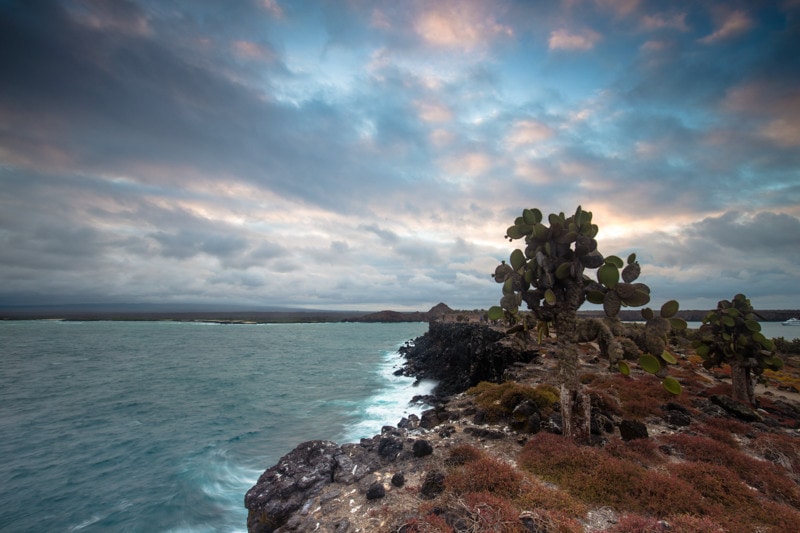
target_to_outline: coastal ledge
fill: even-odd
[[[620,529],[623,523],[648,522],[651,531],[701,531],[728,530],[707,518],[694,518],[663,511],[646,517],[617,504],[580,502],[578,515],[568,516],[547,507],[548,503],[574,501],[572,494],[520,471],[519,460],[530,445],[568,446],[567,442],[556,441],[561,426],[557,407],[540,411],[526,402],[519,403],[506,419],[492,419],[477,395],[460,391],[485,379],[545,387],[555,379],[555,360],[547,343],[532,351],[517,350],[486,325],[439,323],[403,350],[407,360],[404,373],[453,379],[440,382],[433,408],[383,428],[380,434],[357,443],[339,444],[328,441],[303,442],[265,472],[245,496],[248,532],[277,533],[317,531],[332,533],[451,531],[483,531],[478,524],[486,512],[498,512],[506,503],[469,502],[452,490],[459,482],[478,486],[493,477],[524,478],[545,500],[512,516],[504,515],[506,531],[534,532],[630,532],[638,529]],[[691,352],[679,353],[684,392],[680,398],[668,397],[653,376],[641,375],[631,378],[609,375],[594,346],[581,345],[581,358],[588,374],[599,376],[590,386],[593,400],[593,434],[602,445],[585,451],[613,466],[627,460],[625,469],[640,469],[642,476],[658,476],[664,464],[692,462],[681,446],[706,446],[718,457],[722,452],[741,464],[757,463],[770,477],[744,481],[757,487],[750,497],[769,504],[776,512],[760,517],[768,531],[771,521],[800,519],[795,502],[800,502],[800,491],[792,465],[800,463],[800,394],[772,389],[759,391],[762,401],[756,422],[748,422],[718,404],[730,376],[708,372],[692,361]],[[476,453],[490,470],[464,478],[464,462]],[[714,517],[724,522],[743,520],[732,507],[724,512],[734,518]],[[800,374],[800,361],[788,360],[787,371]],[[761,482],[783,487],[776,497]],[[634,398],[623,402],[617,393],[623,389]],[[647,400],[651,405],[648,412],[630,415],[643,409]],[[708,471],[697,458],[699,473]],[[660,461],[649,467],[642,461]],[[677,520],[670,525],[663,517]]]
[[[261,475],[256,484],[245,495],[245,506],[248,510],[248,531],[255,533],[302,531],[329,531],[339,533],[361,531],[388,531],[386,523],[379,519],[355,516],[366,502],[380,500],[396,509],[415,510],[419,502],[418,496],[402,487],[407,486],[421,487],[421,495],[437,495],[438,464],[442,461],[441,448],[448,448],[465,436],[467,440],[495,435],[492,431],[470,424],[462,427],[459,421],[462,415],[445,407],[452,401],[451,396],[483,381],[500,381],[509,367],[519,363],[530,363],[538,356],[538,352],[522,350],[512,343],[507,343],[502,333],[485,325],[464,323],[430,322],[428,333],[400,349],[406,360],[402,373],[409,376],[439,381],[431,397],[424,400],[437,406],[424,412],[420,418],[413,415],[400,421],[396,427],[386,426],[379,435],[353,443],[339,445],[330,441],[311,441],[302,443]],[[474,409],[468,408],[467,412],[474,414]]]

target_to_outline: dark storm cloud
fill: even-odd
[[[702,220],[690,230],[690,235],[695,238],[704,238],[724,247],[739,250],[746,253],[773,254],[777,256],[793,257],[800,260],[800,219],[786,214],[759,213],[751,219],[743,219],[739,213],[730,212],[718,217],[710,217]]]

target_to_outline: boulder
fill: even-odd
[[[426,473],[423,482],[420,487],[420,495],[426,499],[433,499],[444,491],[444,484],[445,474],[439,471],[431,471]]]
[[[335,456],[342,450],[335,442],[314,440],[302,443],[286,455],[274,466],[265,471],[259,478],[257,482],[245,495],[245,506],[248,510],[247,526],[249,532],[264,533],[271,533],[286,522],[301,506],[333,479],[336,462]]]
[[[750,422],[763,421],[762,417],[755,411],[749,407],[741,403],[734,400],[728,396],[720,395],[712,395],[709,399],[714,404],[722,408],[729,414],[742,420]]]
[[[412,448],[414,456],[418,458],[433,454],[433,447],[428,441],[419,439],[415,441]]]
[[[375,482],[367,489],[366,496],[367,500],[373,500],[382,498],[385,496],[386,492],[384,485],[380,482]]]
[[[624,441],[628,441],[636,439],[644,439],[649,437],[647,426],[643,423],[637,420],[625,419],[620,422],[619,427],[621,436]]]

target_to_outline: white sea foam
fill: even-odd
[[[383,383],[382,389],[364,402],[359,409],[359,414],[360,421],[346,432],[343,441],[348,442],[355,442],[362,438],[368,438],[379,433],[382,427],[386,425],[395,425],[403,418],[413,414],[419,415],[423,411],[431,406],[411,402],[412,398],[419,396],[430,395],[437,382],[430,380],[423,380],[419,381],[411,377],[394,375],[395,370],[401,365],[402,359],[399,352],[387,352],[377,371]]]

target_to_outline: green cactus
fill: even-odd
[[[732,371],[732,398],[749,406],[755,403],[754,387],[755,383],[754,378],[759,378],[765,369],[778,370],[783,367],[783,361],[776,355],[774,342],[761,334],[761,324],[755,319],[760,318],[753,308],[749,299],[744,294],[737,294],[732,301],[724,300],[718,302],[717,308],[706,315],[698,332],[698,338],[693,343],[697,354],[704,359],[703,366],[709,368],[730,364]]]
[[[675,300],[670,300],[662,305],[657,317],[650,307],[642,309],[641,313],[646,322],[640,331],[627,333],[644,353],[639,357],[639,366],[646,371],[662,379],[662,383],[666,390],[674,394],[678,394],[682,391],[680,384],[673,378],[667,376],[668,365],[677,363],[676,357],[667,350],[668,338],[671,330],[682,331],[686,329],[687,325],[686,321],[675,316],[679,309],[679,303]],[[631,372],[624,360],[618,362],[620,372],[627,375]]]
[[[536,328],[540,342],[549,332],[549,325],[554,324],[560,346],[559,359],[562,382],[562,413],[565,423],[565,433],[569,434],[568,421],[577,409],[585,412],[577,413],[578,425],[586,423],[588,404],[583,406],[578,379],[578,359],[574,343],[585,340],[583,331],[592,330],[596,336],[603,335],[600,344],[607,348],[606,356],[624,372],[629,369],[622,359],[624,351],[615,340],[607,325],[595,324],[593,328],[578,328],[577,311],[585,301],[603,305],[606,316],[616,320],[621,307],[640,307],[650,302],[650,288],[645,284],[636,282],[642,270],[633,253],[624,261],[616,256],[602,256],[595,241],[599,226],[592,223],[592,213],[579,207],[569,218],[563,213],[548,215],[546,223],[540,209],[525,209],[505,233],[510,241],[524,239],[525,247],[511,252],[508,264],[504,260],[492,274],[496,282],[503,285],[500,305],[488,309],[489,320],[506,319],[512,326],[509,332],[525,333]],[[673,379],[664,377],[664,370],[672,357],[665,349],[667,335],[672,324],[669,320],[677,310],[677,301],[662,308],[661,316],[648,321],[640,346],[649,338],[651,345],[643,351],[655,350],[649,358],[645,357],[642,366],[662,378],[665,388],[674,393],[680,393],[680,385]],[[519,311],[524,301],[531,313]],[[585,273],[595,269],[595,280]]]
[[[567,219],[563,213],[548,215],[549,226],[543,223],[543,213],[537,209],[526,209],[505,232],[508,240],[525,239],[525,250],[517,249],[510,254],[510,265],[503,261],[492,274],[496,282],[503,284],[503,296],[499,305],[489,309],[488,317],[493,320],[505,318],[514,325],[510,332],[526,331],[536,327],[540,341],[548,331],[548,324],[554,323],[558,337],[571,344],[577,340],[577,310],[586,301],[603,306],[606,316],[615,320],[622,307],[640,307],[650,302],[650,289],[645,283],[636,283],[642,270],[634,254],[630,254],[625,262],[619,257],[612,255],[605,257],[599,252],[595,238],[599,227],[592,223],[592,213],[584,210],[579,206],[574,214]],[[635,343],[646,355],[644,369],[655,369],[654,374],[665,379],[666,363],[675,363],[674,357],[666,351],[666,342],[670,329],[684,329],[687,323],[674,317],[678,309],[678,302],[672,300],[663,306],[659,316],[655,317],[650,309],[642,310],[646,323],[643,334],[631,334]],[[606,354],[612,364],[617,364],[622,372],[630,371],[618,352]],[[664,386],[672,392],[681,388],[671,379]],[[519,308],[525,301],[533,316],[520,312]],[[597,269],[594,281],[586,275],[586,270]]]

